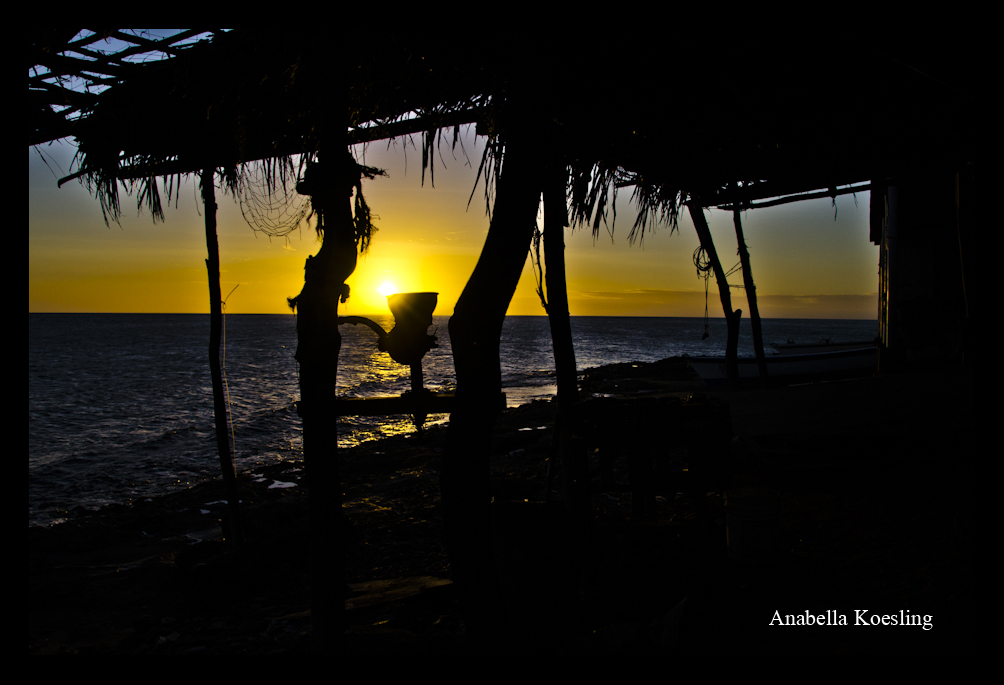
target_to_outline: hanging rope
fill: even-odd
[[[698,277],[703,277],[705,282],[705,313],[704,332],[702,336],[702,340],[707,339],[710,335],[709,315],[708,304],[709,281],[712,265],[706,251],[703,246],[699,246],[695,251],[693,255],[693,262],[696,268]]]
[[[230,397],[229,388],[226,371],[226,302],[240,284],[236,284],[222,303],[222,331],[223,345],[222,343],[223,352],[221,364],[221,371],[227,399],[227,412],[230,425],[231,434],[232,456],[235,473],[237,466],[235,433],[233,420],[232,403]]]
[[[702,340],[707,339],[710,335],[709,312],[708,305],[709,283],[710,277],[713,267],[706,251],[703,246],[699,246],[695,251],[693,255],[693,262],[696,268],[698,277],[703,277],[705,284],[705,321],[704,332],[702,336]],[[741,269],[742,264],[740,260],[725,275],[726,278]],[[745,288],[745,285],[735,285],[729,284],[729,287]]]

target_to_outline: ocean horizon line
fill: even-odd
[[[38,312],[30,311],[28,315],[111,316],[196,316],[210,317],[210,313],[176,312]],[[647,315],[616,315],[612,314],[596,315],[579,315],[571,314],[570,319],[593,319],[612,318],[635,319],[686,319],[703,320],[703,316]],[[804,321],[819,320],[842,321],[878,321],[877,317],[854,318],[842,317],[760,317],[761,320],[780,321]],[[243,313],[226,313],[225,316],[288,316],[295,317],[295,313]],[[345,314],[347,316],[390,316],[390,311],[385,312],[369,312]],[[507,314],[505,318],[531,318],[546,319],[548,315]],[[709,319],[722,320],[726,318],[722,315],[708,315]],[[438,317],[449,317],[453,314],[433,314]],[[743,321],[750,320],[745,315]]]

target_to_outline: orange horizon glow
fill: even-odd
[[[110,312],[209,313],[206,247],[201,203],[189,181],[167,213],[166,223],[154,225],[149,215],[129,210],[130,197],[124,197],[122,225],[104,226],[98,202],[75,182],[56,189],[56,178],[33,151],[29,151],[29,312]],[[360,256],[355,272],[347,280],[352,295],[340,309],[345,315],[387,314],[387,292],[439,292],[437,315],[450,315],[476,264],[488,229],[483,182],[474,190],[476,164],[463,159],[437,159],[436,186],[421,183],[420,161],[395,149],[371,149],[366,150],[365,163],[387,169],[389,175],[363,183],[377,228],[369,252]],[[743,218],[762,318],[877,318],[878,248],[868,241],[868,192],[856,197],[838,196],[837,220],[829,199],[748,212]],[[688,215],[682,215],[677,233],[665,227],[645,236],[643,243],[629,246],[625,236],[635,216],[621,191],[614,234],[596,238],[586,229],[566,229],[566,260],[569,307],[572,316],[639,316],[704,317],[706,286],[693,267],[692,255],[699,242]],[[217,221],[221,263],[221,289],[227,299],[227,313],[290,313],[285,300],[302,290],[304,261],[320,247],[312,228],[304,226],[283,239],[254,233],[244,220],[236,203],[219,191]],[[509,315],[546,315],[537,295],[533,268],[529,258],[508,311]],[[731,213],[706,211],[723,267],[738,259]],[[723,317],[716,284],[712,278],[707,299],[708,315]],[[45,148],[57,163],[66,165],[75,148],[67,144]],[[733,306],[749,313],[743,289],[732,289]],[[479,160],[481,144],[468,141],[471,159]],[[742,284],[738,272],[729,282]]]

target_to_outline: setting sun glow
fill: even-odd
[[[98,201],[79,182],[57,187],[57,176],[36,152],[29,151],[29,311],[206,313],[209,307],[205,267],[206,245],[202,207],[193,188],[179,193],[180,205],[171,209],[166,224],[154,224],[149,213],[124,212],[121,226],[106,227]],[[436,185],[426,183],[397,147],[354,148],[367,165],[387,169],[388,175],[364,182],[367,201],[379,218],[373,242],[347,280],[351,296],[339,306],[339,315],[389,315],[387,295],[402,292],[439,292],[436,314],[450,316],[478,262],[489,226],[483,182],[475,187],[477,164],[466,166],[462,155],[436,171]],[[839,196],[837,214],[830,197],[748,212],[742,217],[756,282],[760,315],[766,318],[875,318],[878,250],[868,237],[870,196],[866,190],[855,197]],[[694,270],[692,254],[700,244],[688,213],[682,212],[678,232],[663,226],[634,246],[626,237],[636,212],[625,194],[618,199],[617,231],[594,236],[590,226],[565,229],[565,254],[569,307],[572,316],[661,316],[722,317],[714,281],[706,303],[704,283]],[[220,200],[217,216],[223,293],[241,285],[227,300],[228,313],[290,313],[286,299],[302,291],[305,259],[321,248],[313,227],[307,224],[284,240],[260,240],[248,225],[237,202]],[[529,254],[507,314],[546,316],[535,288],[535,271]],[[707,211],[712,233],[720,255],[734,255],[737,243],[732,212]],[[76,148],[68,144],[45,149],[57,163],[68,167]],[[467,133],[472,160],[479,159],[485,140]]]

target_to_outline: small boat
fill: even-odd
[[[795,355],[834,351],[853,350],[872,348],[876,346],[876,340],[845,342],[833,342],[829,339],[814,343],[797,343],[790,339],[785,343],[769,343],[776,350],[775,354],[788,355]]]
[[[863,347],[799,354],[784,353],[765,357],[769,380],[784,384],[817,380],[851,377],[875,371],[877,367],[877,348],[874,342],[865,342]],[[725,357],[692,357],[687,361],[709,386],[718,386],[728,383]],[[737,360],[741,382],[760,378],[756,357],[742,357]]]

